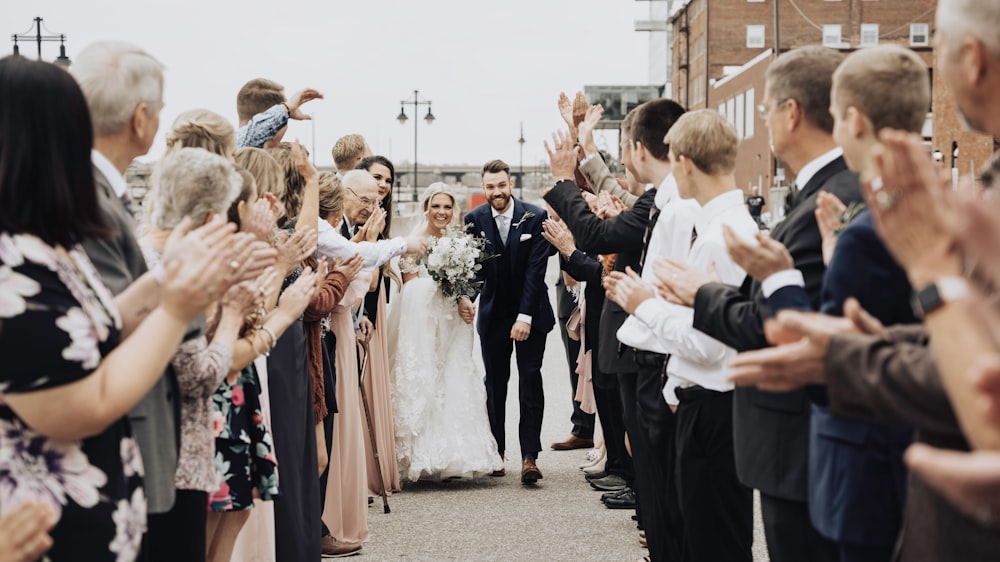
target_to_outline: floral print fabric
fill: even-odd
[[[216,438],[215,467],[222,479],[219,489],[209,496],[209,510],[215,512],[245,510],[253,507],[253,491],[255,486],[263,500],[272,500],[278,493],[277,462],[273,452],[273,442],[264,421],[260,400],[260,387],[255,367],[251,364],[240,372],[226,378],[213,395],[213,427]]]
[[[27,500],[47,502],[60,517],[51,534],[55,546],[46,554],[51,561],[78,560],[81,552],[86,552],[88,561],[127,561],[135,559],[146,525],[146,503],[142,487],[143,470],[140,453],[125,418],[110,425],[102,433],[80,441],[59,442],[36,432],[7,406],[6,397],[66,385],[88,377],[118,343],[121,322],[111,296],[84,253],[78,249],[60,252],[31,235],[0,232],[0,355],[5,359],[0,374],[0,516]]]

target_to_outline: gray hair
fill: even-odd
[[[78,54],[70,70],[82,89],[89,107],[95,136],[106,136],[120,132],[128,125],[137,107],[142,103],[146,103],[150,114],[159,110],[162,104],[163,84],[163,65],[147,53],[134,45],[121,42],[104,41],[91,44]]]
[[[953,56],[958,52],[957,47],[964,38],[970,36],[983,44],[991,57],[1000,61],[1000,37],[996,34],[1000,26],[1000,4],[994,1],[972,0],[939,0],[937,10],[937,28],[948,43]]]
[[[210,213],[225,216],[232,202],[239,196],[244,181],[228,159],[199,148],[184,147],[166,154],[156,167],[153,180],[154,186],[148,196],[150,207],[150,223],[155,228],[172,229],[186,216],[190,216],[194,225],[201,225],[206,221]]]

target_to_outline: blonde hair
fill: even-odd
[[[235,162],[244,168],[254,176],[257,187],[258,194],[271,193],[280,200],[285,190],[284,172],[280,164],[265,150],[253,147],[240,147],[235,154]]]
[[[365,138],[359,134],[350,134],[341,137],[337,140],[332,149],[332,155],[336,167],[339,171],[348,168],[353,169],[356,161],[362,160],[367,144]]]
[[[279,199],[284,207],[283,216],[279,218],[279,226],[297,216],[301,208],[305,180],[296,166],[292,155],[290,143],[282,142],[279,146],[265,149],[277,162],[284,173],[284,190]]]
[[[689,160],[701,171],[709,175],[729,174],[735,170],[739,139],[733,126],[715,110],[703,109],[688,112],[681,116],[671,128],[664,139],[670,150],[676,158],[683,156]]]
[[[421,197],[421,203],[424,216],[428,213],[430,202],[436,195],[443,194],[447,195],[452,201],[454,209],[451,225],[459,225],[458,200],[455,194],[449,185],[443,182],[435,182],[428,186],[424,191]]]
[[[319,189],[319,208],[320,220],[326,220],[327,216],[336,211],[343,213],[343,202],[344,198],[342,185],[340,180],[334,172],[323,172],[318,175]]]
[[[235,147],[235,131],[232,125],[224,118],[218,114],[206,109],[193,109],[183,113],[176,118],[166,138],[167,150],[171,151],[184,147],[201,148],[218,155],[226,156],[230,149]]]
[[[916,53],[909,49],[895,45],[882,45],[856,51],[847,57],[833,75],[833,109],[843,115],[849,107],[854,107],[872,121],[876,133],[885,127],[915,132],[921,132],[930,108],[931,89],[927,66]]]

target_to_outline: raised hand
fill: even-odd
[[[330,271],[343,274],[349,282],[355,279],[362,269],[364,262],[363,258],[359,254],[355,254],[343,262],[337,258],[330,266]]]
[[[298,230],[292,235],[278,240],[276,247],[278,253],[277,264],[278,270],[287,276],[304,260],[315,253],[318,242],[317,234],[315,230],[307,226]]]
[[[817,204],[815,215],[821,236],[823,259],[825,265],[829,265],[835,248],[839,231],[845,226],[842,220],[846,207],[841,200],[831,193],[820,191],[817,197]]]
[[[299,172],[307,182],[317,177],[318,173],[309,160],[309,153],[297,140],[290,143],[293,162]]]
[[[278,311],[292,319],[297,318],[302,314],[317,292],[317,273],[307,266],[293,284],[286,288],[281,294],[278,306]]]
[[[261,197],[252,205],[250,215],[247,221],[242,224],[240,230],[255,235],[258,240],[266,242],[273,231],[275,227],[279,213],[278,209],[267,197]]]
[[[589,104],[586,99],[585,94],[581,91],[577,91],[574,98],[572,107],[573,127],[578,129],[581,123],[584,121]]]
[[[244,262],[237,277],[236,282],[257,279],[263,272],[277,263],[278,251],[263,241],[254,241],[251,245],[252,251],[249,258]]]
[[[189,322],[200,314],[213,302],[220,298],[231,282],[234,273],[231,267],[231,254],[224,252],[218,253],[209,249],[207,245],[198,246],[189,240],[192,252],[186,255],[164,263],[165,276],[161,293],[161,305],[167,312],[183,322]]]
[[[371,242],[377,241],[385,226],[387,214],[385,210],[381,208],[375,208],[366,221],[364,226],[365,232],[365,240]]]
[[[794,269],[794,262],[786,247],[780,242],[773,239],[765,232],[756,232],[756,243],[749,242],[738,235],[728,226],[724,225],[723,232],[729,255],[737,265],[746,271],[747,275],[760,282],[781,271]]]
[[[576,249],[574,237],[563,222],[552,219],[547,219],[543,224],[543,229],[542,236],[554,246],[564,257],[568,258]]]
[[[221,300],[221,304],[224,309],[229,309],[241,317],[247,316],[256,310],[260,305],[263,295],[263,291],[259,290],[256,280],[248,280],[236,284],[228,289]]]
[[[584,119],[579,125],[577,139],[582,146],[585,154],[595,154],[598,150],[594,139],[593,132],[603,115],[603,106],[599,104],[587,108]]]
[[[574,122],[573,109],[573,104],[565,92],[560,92],[559,98],[557,103],[560,114],[574,138],[577,136],[577,128]]]
[[[300,110],[302,104],[315,99],[323,99],[324,96],[315,89],[307,88],[294,93],[289,99],[286,104],[289,112],[289,118],[299,120],[309,120],[312,118]]]
[[[547,141],[543,141],[544,146],[549,156],[553,179],[556,182],[563,180],[573,180],[577,164],[577,160],[574,149],[572,138],[568,133],[562,131],[558,131],[552,134],[553,144],[551,148]]]

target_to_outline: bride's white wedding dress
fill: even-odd
[[[401,476],[407,480],[461,478],[472,478],[504,467],[488,422],[485,387],[480,371],[473,361],[473,326],[464,322],[459,316],[456,303],[442,294],[436,282],[429,277],[425,268],[420,265],[419,276],[405,282],[390,314],[390,359],[397,460]],[[401,270],[411,273],[418,269],[408,260],[401,260]]]

